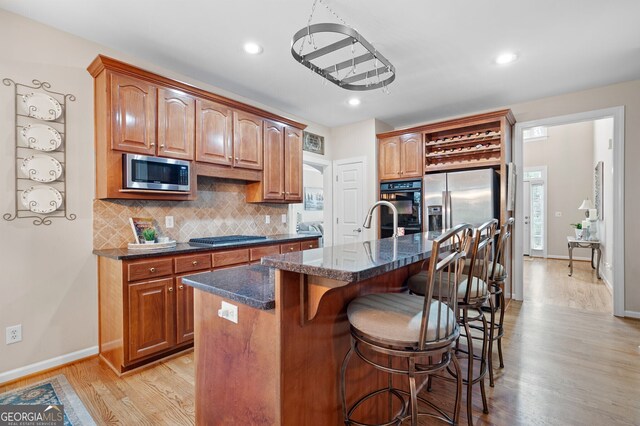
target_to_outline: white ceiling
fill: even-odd
[[[381,91],[351,92],[323,82],[320,77],[294,61],[289,51],[292,34],[306,25],[313,0],[302,0],[0,0],[0,7],[80,36],[276,108],[328,126],[336,126],[376,117],[396,127],[498,107],[522,101],[640,78],[640,0],[528,0],[461,0],[447,1],[407,0],[325,0],[346,22],[354,27],[396,66],[397,78],[387,95]],[[520,60],[507,66],[497,66],[492,60],[504,50],[514,50]],[[252,57],[243,53],[242,46],[248,40],[258,41],[265,49],[261,55]],[[318,3],[312,23],[337,22],[322,5]],[[349,107],[346,101],[353,96],[361,97],[363,103],[357,108]]]

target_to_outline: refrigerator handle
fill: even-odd
[[[449,228],[453,227],[452,218],[453,218],[452,213],[452,201],[451,192],[449,191],[447,191],[447,202],[448,206],[447,207],[448,213],[449,217],[448,215]]]
[[[443,227],[442,232],[443,232],[449,228],[448,223],[449,216],[448,207],[448,191],[442,191],[442,213],[443,221],[442,225]]]

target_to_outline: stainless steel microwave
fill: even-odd
[[[148,156],[135,154],[123,154],[123,179],[124,189],[134,189],[190,192],[190,162],[181,160]]]

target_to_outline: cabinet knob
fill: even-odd
[[[149,267],[149,271],[152,273],[155,273],[156,272],[156,268],[155,267],[151,267],[150,269]]]
[[[164,143],[163,145],[162,143],[160,146],[161,149],[164,149],[165,147]]]
[[[228,156],[228,160],[232,160],[234,158],[232,156]]]
[[[235,161],[238,162],[239,160],[239,158],[237,157],[235,157]]]
[[[194,260],[192,263],[193,266],[196,266],[198,263],[198,261]]]
[[[155,147],[155,143],[152,142],[150,145],[151,147]]]
[[[169,287],[168,290],[170,292],[174,291],[173,290],[173,287]]]
[[[180,285],[179,288],[180,290],[184,289],[184,285]]]
[[[290,247],[290,251],[294,251],[294,247]]]

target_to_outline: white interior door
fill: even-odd
[[[363,230],[362,225],[365,218],[364,205],[364,161],[340,161],[335,163],[336,177],[334,196],[335,210],[335,233],[334,244],[338,245],[356,242],[363,240]]]
[[[531,205],[530,182],[525,180],[523,183],[523,222],[522,226],[523,232],[523,255],[530,256],[531,252],[531,227],[530,223],[531,213]]]

